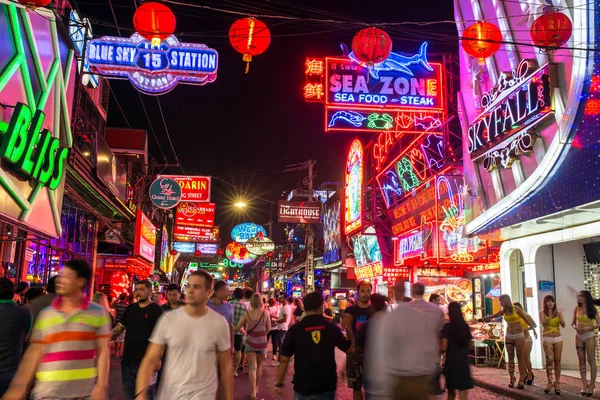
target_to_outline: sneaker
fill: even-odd
[[[278,361],[274,363],[273,362],[272,367],[276,367],[280,366],[280,362]]]

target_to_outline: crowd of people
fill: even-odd
[[[166,292],[154,293],[152,284],[145,280],[135,282],[132,299],[124,293],[115,300],[98,291],[89,302],[84,294],[91,277],[91,269],[83,260],[67,261],[58,277],[51,278],[45,290],[15,285],[8,278],[0,278],[0,398],[4,400],[39,399],[106,399],[111,355],[120,358],[123,391],[127,399],[233,399],[235,378],[247,369],[251,400],[256,399],[269,346],[277,372],[273,394],[282,396],[288,365],[294,361],[293,391],[296,400],[335,400],[339,374],[335,359],[336,348],[346,353],[345,377],[355,399],[426,399],[446,392],[449,399],[466,399],[473,385],[468,356],[472,341],[471,328],[464,320],[460,304],[455,302],[445,305],[434,295],[425,300],[425,286],[417,282],[411,286],[410,297],[405,294],[405,282],[399,281],[393,286],[394,304],[386,297],[375,293],[369,280],[358,282],[355,301],[341,307],[341,323],[336,324],[331,298],[319,292],[308,293],[302,299],[283,296],[268,298],[247,288],[235,288],[231,297],[226,281],[215,280],[208,272],[201,270],[191,273],[185,288],[185,302],[177,285],[168,285]],[[535,380],[529,357],[538,326],[519,303],[513,303],[507,294],[499,298],[502,310],[482,320],[501,318],[506,322],[505,341],[508,356],[509,386],[523,389]],[[600,325],[600,319],[590,292],[584,291],[578,293],[578,304],[573,313],[572,326],[577,332],[576,345],[583,385],[581,395],[591,397],[596,389],[595,331]],[[558,309],[554,297],[546,295],[539,317],[545,354],[548,384],[544,392],[560,394],[561,358],[563,344],[560,330],[566,326],[565,317]],[[515,377],[515,359],[518,360],[519,378]],[[592,380],[586,380],[588,364]]]

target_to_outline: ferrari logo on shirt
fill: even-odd
[[[311,333],[313,342],[316,344],[318,344],[320,342],[321,336],[321,332],[319,331],[314,331],[312,332]]]

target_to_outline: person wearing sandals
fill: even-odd
[[[469,363],[469,351],[472,338],[470,328],[465,321],[462,312],[460,304],[456,302],[451,302],[448,306],[449,323],[445,324],[442,333],[441,349],[442,351],[442,365],[446,383],[446,388],[448,392],[448,399],[453,400],[457,398],[464,400],[468,399],[468,390],[473,389],[473,383]]]
[[[524,355],[525,341],[525,336],[521,321],[523,318],[531,327],[536,324],[532,321],[529,321],[530,317],[521,309],[513,306],[510,296],[504,294],[499,297],[500,304],[502,308],[499,312],[485,317],[479,321],[486,322],[499,317],[503,317],[507,325],[505,335],[505,346],[508,353],[508,369],[510,377],[509,387],[513,388],[516,380],[514,373],[515,371],[515,352],[518,360],[519,374],[519,380],[516,388],[523,389],[525,384],[526,372]]]
[[[574,311],[572,323],[572,327],[577,331],[576,338],[576,348],[579,361],[579,366],[583,387],[580,393],[583,396],[592,397],[595,391],[595,383],[597,372],[597,368],[595,360],[596,347],[595,330],[600,327],[600,317],[594,305],[591,293],[587,290],[579,291],[578,298],[578,304]],[[591,378],[590,384],[588,385],[586,372],[586,359],[590,366]]]
[[[251,391],[250,400],[256,400],[257,391],[261,376],[261,372],[262,363],[266,354],[268,345],[267,335],[271,328],[271,321],[269,313],[264,308],[264,304],[261,295],[255,292],[250,299],[250,309],[242,318],[237,325],[237,329],[243,332],[246,336],[245,352],[249,363],[249,382]]]
[[[556,395],[560,395],[561,357],[562,355],[563,341],[560,330],[561,325],[564,328],[566,324],[562,313],[558,312],[556,301],[552,295],[548,295],[543,298],[542,311],[540,314],[540,320],[543,328],[542,333],[543,347],[546,360],[546,371],[548,384],[544,391],[548,395],[554,387]],[[555,381],[553,385],[553,369],[555,372]]]
[[[528,385],[533,385],[534,383],[535,375],[534,377],[531,361],[531,353],[533,346],[533,340],[529,332],[531,330],[536,340],[538,338],[536,330],[537,326],[529,314],[525,314],[529,317],[528,320],[529,322],[521,318],[521,325],[523,329],[525,336],[524,356],[525,362],[526,376],[525,383]],[[519,308],[525,312],[523,306],[519,302],[515,302],[514,306]]]

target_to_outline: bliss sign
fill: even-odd
[[[155,46],[135,32],[130,38],[110,37],[103,37],[89,42],[87,51],[86,58],[92,70],[106,77],[125,78],[129,79],[136,88],[144,93],[156,95],[163,94],[173,89],[179,82],[200,85],[215,82],[218,65],[218,54],[216,50],[209,48],[203,44],[180,43],[175,36],[171,36],[161,42],[159,46]]]
[[[525,145],[520,145],[523,140],[522,134],[533,129],[544,117],[551,114],[550,75],[548,64],[538,69],[536,62],[532,60],[523,60],[512,73],[501,73],[497,86],[482,96],[482,105],[484,110],[470,125],[468,131],[468,151],[475,160],[485,156],[485,166],[488,171],[495,168],[497,156],[504,167],[510,167],[510,159],[514,160],[518,155],[532,150],[535,135],[529,135]]]

